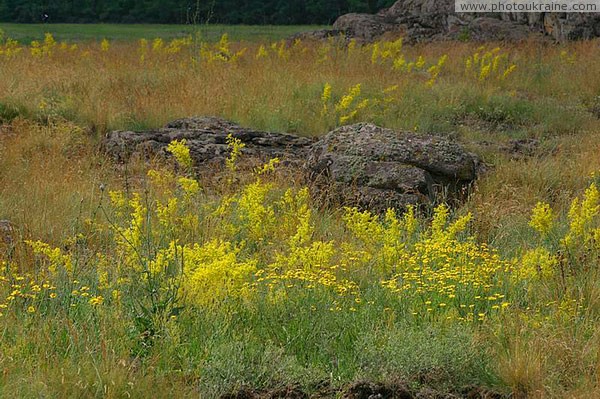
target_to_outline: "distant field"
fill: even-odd
[[[272,40],[280,40],[298,32],[306,31],[323,28],[322,26],[259,26],[227,25],[169,25],[147,24],[22,24],[0,23],[0,29],[4,30],[5,35],[21,42],[28,42],[42,38],[46,32],[52,33],[57,41],[90,41],[106,39],[127,41],[143,38],[153,38],[160,37],[164,39],[170,39],[200,32],[204,39],[210,41],[217,40],[224,33],[228,33],[231,40],[257,41]]]

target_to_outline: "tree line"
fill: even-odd
[[[33,23],[37,22],[86,23],[108,22],[115,23],[153,23],[186,24],[212,23],[235,24],[269,24],[276,25],[299,24],[330,24],[340,15],[350,12],[375,12],[394,3],[394,0],[214,0],[0,0],[0,22],[9,22]]]

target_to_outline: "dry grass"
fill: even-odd
[[[505,49],[518,68],[507,80],[478,83],[477,79],[465,80],[465,58],[477,51],[477,45],[456,43],[403,49],[407,60],[415,60],[421,54],[429,65],[445,54],[451,55],[435,88],[426,88],[427,73],[404,73],[391,70],[390,63],[372,65],[370,50],[349,52],[330,46],[313,46],[292,48],[283,60],[275,50],[266,58],[256,58],[257,45],[248,45],[246,54],[235,62],[202,63],[197,53],[199,44],[194,44],[177,54],[155,54],[150,49],[142,63],[138,44],[113,44],[108,52],[102,54],[97,47],[62,52],[56,49],[51,57],[33,57],[23,54],[2,61],[1,102],[26,109],[33,114],[40,114],[38,107],[44,100],[53,112],[93,127],[99,130],[157,126],[178,117],[201,114],[215,114],[258,128],[291,131],[312,135],[322,134],[329,128],[327,121],[319,117],[320,94],[326,82],[330,83],[338,96],[357,83],[361,83],[366,94],[373,94],[392,85],[398,85],[397,110],[402,114],[384,118],[381,122],[390,127],[413,128],[419,122],[444,122],[443,117],[460,118],[460,110],[473,114],[469,108],[480,105],[493,117],[484,103],[496,99],[495,108],[504,107],[507,114],[518,112],[519,100],[529,104],[524,117],[516,113],[514,124],[528,123],[531,136],[568,133],[587,128],[580,113],[582,103],[592,101],[600,89],[600,76],[595,58],[598,54],[597,43],[590,42],[563,48],[531,44]],[[578,55],[573,64],[560,58],[562,51]],[[572,120],[554,120],[572,114]],[[241,45],[233,45],[233,51],[239,50]],[[553,117],[552,111],[563,111]]]
[[[113,43],[108,52],[100,51],[99,45],[82,45],[75,51],[53,50],[52,56],[32,57],[26,51],[12,58],[0,58],[0,110],[9,115],[15,113],[42,121],[67,118],[86,130],[77,136],[84,141],[100,137],[109,129],[137,129],[157,127],[175,118],[193,115],[219,115],[249,127],[309,135],[321,135],[336,125],[337,120],[321,115],[321,93],[326,82],[332,85],[334,101],[360,82],[364,98],[375,97],[386,88],[397,85],[393,104],[387,112],[372,110],[359,114],[355,120],[370,120],[387,127],[456,136],[484,156],[484,160],[494,166],[479,186],[472,202],[478,215],[480,233],[488,240],[510,239],[515,218],[522,219],[537,201],[544,200],[563,208],[577,191],[582,190],[590,173],[598,168],[598,120],[586,110],[598,101],[600,90],[600,68],[596,61],[599,51],[597,42],[586,42],[560,46],[527,43],[502,49],[518,67],[506,80],[479,81],[465,76],[465,59],[479,50],[478,45],[465,43],[435,44],[406,48],[402,52],[408,62],[423,56],[429,66],[447,53],[449,59],[433,88],[426,87],[427,72],[409,73],[391,70],[391,61],[371,63],[372,48],[350,51],[332,44],[319,45],[309,44],[285,49],[284,55],[266,45],[269,56],[257,59],[258,44],[231,44],[232,54],[246,46],[247,52],[236,62],[204,62],[198,54],[201,43],[194,42],[176,54],[151,51],[151,41],[142,62],[139,43]],[[552,155],[512,161],[496,150],[497,146],[480,146],[481,142],[503,144],[512,138],[540,138],[543,151]],[[66,184],[63,190],[49,190],[53,192],[69,193],[69,179],[45,179]],[[42,226],[58,226],[43,217],[36,217],[39,232]],[[10,182],[7,187],[27,187],[32,190],[40,185]],[[16,182],[27,182],[21,175],[26,169],[20,167],[20,173],[10,173]],[[43,144],[48,142],[43,130],[34,134]],[[58,143],[71,144],[60,140],[49,147],[56,152]],[[77,167],[67,160],[67,170]],[[493,49],[497,44],[487,44],[486,49]]]
[[[0,177],[2,183],[0,191],[0,205],[4,217],[11,219],[26,237],[39,236],[52,242],[60,242],[60,239],[76,230],[84,217],[88,217],[94,210],[94,204],[97,200],[100,184],[118,184],[118,175],[101,155],[100,156],[91,144],[87,133],[79,127],[67,122],[56,127],[43,126],[24,120],[20,120],[1,128]]]
[[[332,105],[358,83],[362,84],[362,98],[377,99],[387,87],[398,86],[387,110],[372,106],[355,117],[393,128],[453,136],[481,154],[489,170],[480,180],[465,208],[475,213],[474,230],[479,240],[492,244],[507,258],[532,245],[534,237],[528,224],[531,208],[539,201],[548,201],[564,221],[571,200],[589,184],[591,173],[600,170],[600,119],[590,111],[600,106],[600,43],[592,41],[559,46],[526,43],[502,48],[518,69],[506,79],[474,79],[465,73],[465,59],[478,51],[478,45],[467,43],[438,43],[402,49],[407,61],[422,57],[432,66],[445,54],[449,57],[433,87],[427,87],[428,72],[394,72],[389,61],[372,63],[372,47],[352,51],[330,44],[308,44],[271,50],[266,58],[256,58],[260,44],[231,44],[232,54],[247,46],[246,53],[236,61],[209,61],[199,56],[200,43],[194,42],[174,54],[149,50],[142,62],[139,43],[112,43],[105,53],[95,44],[82,44],[75,52],[54,48],[52,56],[31,57],[27,48],[12,58],[0,55],[0,149],[0,219],[10,219],[24,238],[41,239],[61,247],[97,211],[100,184],[117,189],[136,183],[147,167],[143,163],[118,167],[98,152],[98,142],[107,130],[155,128],[175,118],[193,115],[218,115],[253,128],[318,136],[339,124],[338,115],[323,115],[322,91],[327,82],[333,86]],[[141,364],[130,356],[131,334],[126,323],[113,323],[114,313],[68,325],[58,320],[29,337],[27,326],[15,318],[0,333],[15,345],[13,351],[0,354],[1,381],[12,381],[0,393],[34,396],[46,390],[56,396],[140,397],[160,391],[160,396],[192,396],[199,376],[184,363],[203,364],[209,354],[216,356],[213,381],[228,380],[224,376],[241,340],[261,355],[242,359],[252,365],[258,357],[267,365],[284,363],[290,373],[322,378],[318,371],[303,368],[276,352],[267,352],[249,336],[235,334],[235,321],[208,318],[200,328],[213,338],[211,350],[202,348],[202,335],[190,344],[168,340]],[[562,398],[594,398],[599,394],[600,364],[600,333],[596,324],[600,314],[600,286],[596,260],[587,260],[586,271],[569,281],[567,288],[551,286],[536,291],[541,297],[530,301],[558,300],[562,294],[585,302],[586,310],[577,320],[558,314],[541,320],[522,309],[506,315],[506,319],[480,330],[466,332],[487,346],[485,354],[491,356],[496,388],[511,390],[515,397]],[[532,156],[515,157],[498,149],[514,138],[539,138],[541,150]],[[317,229],[324,236],[343,235],[338,213],[323,211]],[[386,330],[372,332],[380,342],[402,340]],[[339,368],[339,379],[362,374],[360,370]],[[259,320],[264,337],[273,332],[268,320]],[[57,343],[56,333],[65,346],[45,353],[43,348]],[[356,347],[343,354],[354,360]],[[221,338],[219,327],[234,336]],[[448,342],[464,343],[463,338],[450,337]],[[410,347],[406,353],[417,353],[424,348]],[[190,333],[198,326],[181,326]],[[330,322],[326,313],[323,324]]]

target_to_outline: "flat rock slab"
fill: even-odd
[[[282,158],[289,163],[297,163],[304,159],[306,150],[314,141],[313,139],[286,134],[266,132],[245,128],[223,119],[215,117],[194,117],[179,119],[166,124],[164,128],[144,132],[124,131],[115,131],[108,134],[103,144],[104,150],[117,161],[126,161],[134,154],[140,154],[146,156],[160,155],[167,156],[166,148],[171,141],[185,139],[196,166],[200,167],[207,164],[216,165],[221,165],[229,155],[227,140],[229,134],[243,142],[246,146],[241,150],[244,156],[262,161],[267,161],[275,157]]]
[[[336,203],[358,206],[378,212],[390,207],[401,209],[410,204],[426,204],[437,198],[443,193],[444,199],[458,198],[477,177],[479,161],[477,156],[468,152],[459,144],[448,139],[431,135],[422,135],[385,129],[369,123],[361,123],[341,127],[316,140],[283,133],[263,132],[245,128],[220,118],[212,117],[195,117],[181,119],[168,123],[164,128],[145,132],[117,131],[108,134],[103,144],[104,150],[118,161],[127,161],[133,154],[168,156],[166,148],[171,141],[185,139],[196,167],[200,169],[208,166],[223,165],[230,152],[226,140],[229,134],[239,139],[246,145],[243,149],[243,159],[250,163],[265,162],[274,157],[279,157],[283,164],[296,169],[315,185],[316,191],[334,197]]]

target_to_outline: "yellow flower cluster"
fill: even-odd
[[[35,272],[20,272],[18,265],[7,261],[0,261],[0,299],[0,317],[4,316],[8,311],[21,312],[32,314],[45,310],[60,303],[74,307],[84,303],[94,306],[103,305],[104,299],[101,295],[94,295],[90,286],[81,283],[77,279],[73,279],[74,272],[65,268],[66,257],[71,262],[72,254],[63,255],[60,250],[40,242],[29,242],[35,255],[41,256]]]
[[[173,155],[181,167],[187,170],[191,168],[193,164],[193,161],[190,155],[190,150],[186,145],[186,141],[187,140],[183,139],[179,141],[173,141],[168,145],[167,150],[169,152]]]
[[[227,137],[227,143],[230,150],[230,154],[226,161],[226,166],[231,172],[235,172],[237,168],[236,164],[238,159],[242,152],[242,149],[246,146],[239,138],[235,138],[231,133]]]
[[[57,45],[57,44],[52,34],[46,32],[43,42],[41,43],[37,41],[32,41],[30,51],[33,56],[51,56],[53,52]]]
[[[542,245],[526,252],[521,259],[518,274],[528,279],[539,278],[549,278],[557,274],[559,267],[564,267],[561,274],[565,274],[564,266],[568,263],[570,267],[570,272],[575,272],[578,264],[591,256],[597,256],[600,249],[600,192],[595,182],[592,182],[586,190],[582,199],[576,198],[572,201],[568,215],[568,229],[555,228],[555,224],[553,212],[549,205],[544,203],[539,203],[534,207],[529,225],[536,230],[544,241]],[[562,235],[556,236],[550,235],[554,231],[563,231]]]
[[[101,42],[100,47],[102,52],[108,52],[110,48],[110,44],[108,40],[105,37]]]
[[[285,191],[282,195],[277,193],[277,187],[258,178],[233,195],[222,199],[211,213],[214,238],[203,243],[171,241],[163,248],[146,255],[143,248],[149,234],[161,236],[150,228],[154,213],[164,229],[181,224],[181,215],[194,211],[181,206],[185,202],[163,181],[176,180],[183,188],[183,194],[192,197],[198,194],[194,178],[168,176],[154,171],[158,187],[166,187],[171,198],[167,202],[156,201],[155,210],[148,209],[138,194],[127,201],[114,193],[115,206],[122,207],[124,203],[129,210],[129,224],[119,228],[115,240],[123,260],[121,264],[133,271],[143,271],[146,264],[150,276],[172,282],[177,278],[180,293],[188,303],[203,306],[236,296],[250,298],[264,291],[271,301],[287,299],[293,290],[330,292],[332,310],[355,309],[361,301],[362,283],[371,284],[378,279],[382,286],[397,296],[415,318],[446,319],[470,322],[483,320],[508,307],[507,285],[543,278],[551,278],[557,265],[551,254],[539,249],[527,253],[518,261],[502,260],[495,251],[484,244],[479,244],[465,232],[472,215],[457,218],[451,222],[449,208],[443,205],[437,207],[430,225],[421,225],[412,206],[399,218],[394,210],[389,210],[382,217],[352,208],[346,209],[343,219],[352,238],[340,242],[316,239],[307,189]],[[231,241],[231,237],[239,237],[237,242]]]
[[[4,316],[10,310],[18,311],[20,309],[25,309],[29,313],[36,313],[36,308],[43,302],[48,301],[56,298],[56,287],[49,279],[37,276],[31,273],[19,273],[15,268],[16,266],[7,262],[0,262],[0,299],[0,312],[0,317]]]
[[[599,249],[600,192],[592,182],[581,200],[576,198],[571,205],[568,230],[559,228],[549,205],[539,202],[533,209],[530,225],[544,238],[544,242],[511,259],[501,257],[496,250],[476,240],[468,231],[471,215],[454,216],[447,205],[437,205],[429,222],[418,216],[414,207],[408,207],[400,216],[393,208],[380,215],[345,207],[337,234],[317,229],[308,188],[283,189],[266,177],[275,170],[276,158],[256,171],[254,180],[221,197],[211,197],[202,191],[191,169],[191,157],[184,141],[174,141],[167,147],[183,168],[148,172],[150,183],[145,193],[110,192],[111,205],[104,211],[109,219],[107,229],[98,231],[111,243],[102,254],[90,255],[82,262],[76,248],[87,239],[82,235],[75,236],[61,249],[36,240],[28,242],[36,260],[36,274],[18,274],[12,263],[2,259],[0,276],[0,314],[10,308],[23,313],[41,314],[47,311],[48,300],[58,297],[68,306],[81,307],[94,311],[106,306],[133,302],[129,296],[141,289],[155,303],[196,307],[220,306],[234,299],[252,306],[262,298],[272,303],[290,300],[299,295],[319,297],[323,306],[333,311],[357,311],[373,303],[367,295],[375,288],[409,318],[419,321],[483,322],[519,302],[517,291],[528,291],[564,275],[558,272],[564,261],[559,253],[586,255]],[[74,277],[80,264],[93,265],[95,275],[82,284]],[[240,155],[241,143],[232,137],[228,141],[234,165]],[[564,238],[549,244],[550,232],[566,230]],[[550,305],[570,314],[574,311],[570,303]],[[354,101],[343,97],[337,104],[350,104]]]
[[[372,64],[383,63],[388,60],[392,60],[395,66],[397,58],[403,58],[402,52],[402,48],[403,44],[402,38],[392,41],[388,41],[376,42],[372,45],[371,52],[371,60]]]
[[[257,51],[256,55],[256,59],[264,58],[268,57],[268,53],[264,45],[260,45]]]
[[[236,52],[231,49],[228,34],[224,33],[219,42],[214,45],[211,45],[207,43],[200,43],[200,59],[210,64],[217,62],[226,63],[234,63],[246,53],[247,48],[243,48]]]
[[[69,273],[73,272],[73,261],[70,254],[64,254],[60,248],[53,248],[49,245],[40,241],[25,241],[32,249],[35,254],[44,256],[49,262],[45,268],[53,274],[62,271]]]
[[[553,227],[553,222],[554,216],[549,204],[541,202],[538,202],[532,211],[532,215],[530,220],[529,225],[533,228],[543,237],[548,236]]]
[[[576,198],[572,203],[568,215],[570,220],[569,229],[563,240],[566,247],[570,248],[580,243],[587,244],[592,243],[599,247],[597,239],[600,237],[600,228],[596,227],[598,218],[600,211],[600,192],[595,183],[592,183],[585,192],[583,200]]]
[[[11,58],[22,52],[22,48],[20,47],[18,42],[12,39],[8,38],[3,44],[1,39],[0,42],[0,57],[3,56],[7,58]]]
[[[441,72],[442,68],[448,59],[447,55],[441,56],[435,64],[426,67],[427,63],[425,58],[420,54],[415,61],[408,60],[402,51],[402,38],[395,41],[387,41],[377,42],[364,48],[371,49],[371,63],[381,65],[391,63],[391,70],[406,73],[411,73],[415,72],[429,77],[425,84],[430,87],[434,85]],[[351,54],[351,49],[347,51]]]
[[[521,257],[519,265],[516,269],[514,275],[517,279],[528,280],[546,279],[551,278],[556,274],[558,261],[546,248],[538,247],[528,251]]]
[[[359,111],[366,108],[369,104],[369,99],[364,99],[359,102],[358,103],[357,99],[361,94],[361,85],[360,83],[349,89],[348,93],[343,96],[335,106],[335,110],[339,115],[340,113],[339,122],[341,125],[355,118]]]
[[[427,86],[432,87],[435,83],[437,81],[438,77],[441,72],[442,68],[447,61],[448,57],[447,55],[443,55],[438,61],[436,65],[431,66],[427,71],[430,77],[430,78],[426,83]]]
[[[151,49],[152,53],[156,55],[165,54],[167,55],[180,53],[183,49],[192,47],[193,41],[192,37],[189,35],[183,38],[177,38],[173,39],[166,44],[162,38],[155,38],[150,45],[148,40],[144,38],[140,39],[139,44],[140,61],[144,61],[149,48]]]
[[[53,55],[58,50],[63,53],[77,51],[78,47],[75,43],[70,45],[66,42],[57,43],[54,37],[51,33],[45,33],[43,41],[35,40],[31,42],[29,48],[29,54],[34,57],[48,57]],[[0,56],[4,56],[6,58],[12,58],[22,53],[28,47],[22,47],[19,42],[10,38],[6,38],[4,41],[0,36]],[[105,51],[103,46],[101,43],[101,51]]]
[[[442,205],[437,208],[430,226],[421,232],[416,233],[413,211],[407,212],[402,220],[398,219],[393,211],[388,211],[383,221],[367,212],[359,212],[353,209],[347,210],[346,224],[362,245],[362,263],[382,278],[382,285],[399,296],[414,317],[441,317],[467,321],[480,320],[491,312],[506,306],[502,276],[511,271],[511,264],[501,259],[495,252],[484,245],[475,243],[472,238],[459,239],[458,237],[466,228],[470,215],[458,219],[452,223],[448,223],[448,208]],[[355,262],[361,258],[355,257]]]
[[[321,116],[324,117],[335,116],[336,122],[343,125],[356,119],[359,114],[368,112],[375,114],[384,113],[388,111],[389,105],[395,101],[394,93],[398,88],[397,84],[386,88],[380,93],[366,99],[362,91],[362,86],[360,83],[348,89],[347,93],[343,94],[338,101],[332,104],[332,86],[326,82],[321,95],[321,101],[322,105]]]
[[[213,240],[203,244],[194,244],[178,245],[176,241],[171,241],[167,247],[158,251],[153,259],[149,259],[149,271],[154,278],[169,278],[169,276],[182,279],[179,284],[180,294],[185,297],[187,302],[196,305],[205,306],[228,297],[235,297],[243,292],[244,285],[256,270],[256,262],[252,260],[246,261],[238,261],[238,255],[241,249],[230,242],[218,240]]]
[[[501,53],[501,49],[497,47],[491,50],[487,50],[482,46],[472,55],[465,60],[465,73],[469,76],[473,76],[479,81],[485,81],[490,79],[503,80],[505,79],[514,72],[517,64],[511,63],[506,53]]]

